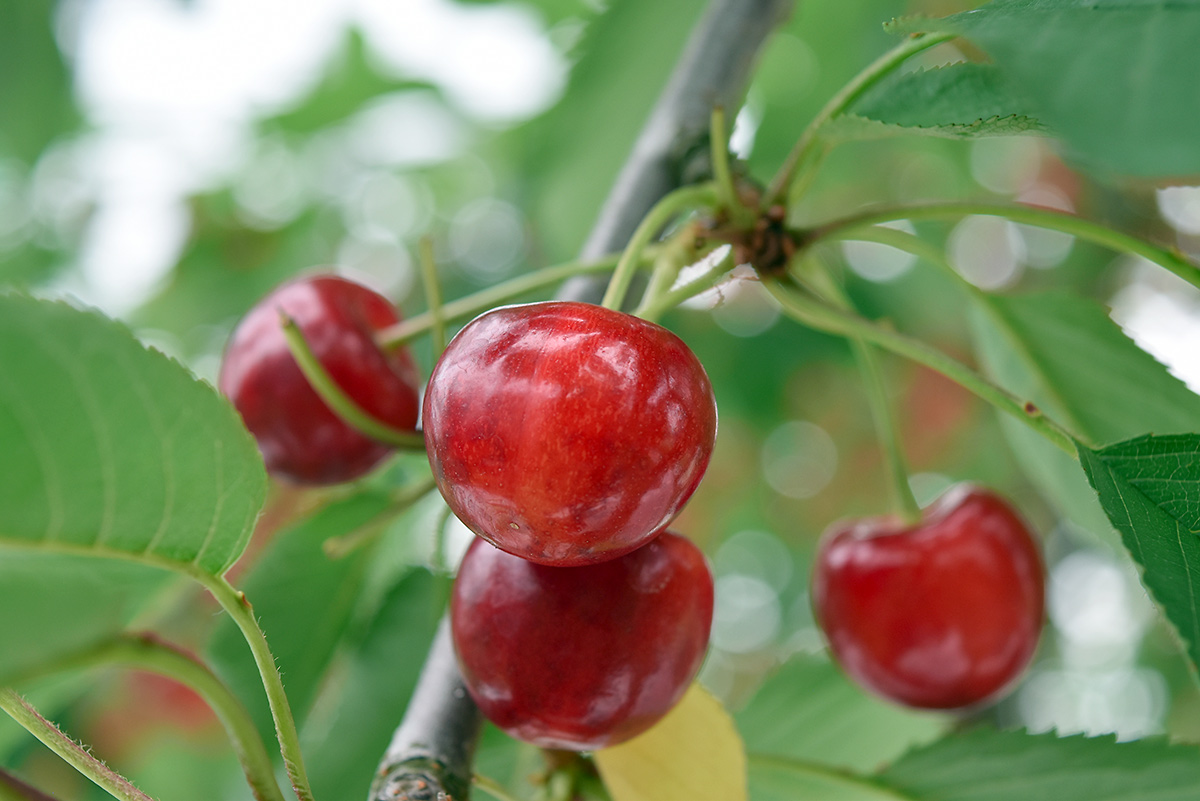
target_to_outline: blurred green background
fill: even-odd
[[[79,299],[127,322],[141,338],[213,381],[224,342],[241,313],[281,280],[315,267],[336,266],[385,290],[408,315],[424,308],[415,261],[417,239],[432,236],[446,297],[458,297],[519,273],[568,260],[576,253],[703,4],[688,0],[533,0],[522,2],[343,0],[0,0],[0,287]],[[822,650],[807,601],[807,567],[819,532],[839,516],[886,513],[885,483],[868,411],[845,345],[782,320],[752,282],[743,280],[663,320],[695,349],[713,378],[722,417],[717,451],[706,481],[675,527],[706,547],[718,576],[718,609],[704,681],[736,708],[787,655]],[[960,479],[987,483],[1010,495],[1045,537],[1050,563],[1050,634],[1025,685],[990,714],[1003,724],[1135,736],[1163,732],[1200,740],[1200,704],[1174,646],[1109,535],[1062,520],[1019,471],[991,410],[931,372],[887,358],[886,366],[921,501]],[[827,164],[797,218],[821,220],[871,203],[964,198],[1014,199],[1071,209],[1194,251],[1200,230],[1200,197],[1194,189],[1092,183],[1061,162],[1049,140],[1023,138],[968,142],[903,139],[845,145]],[[1097,249],[988,218],[969,218],[960,224],[921,227],[971,281],[990,289],[1063,286],[1105,302],[1140,341],[1197,388],[1197,300],[1154,271]],[[735,127],[732,146],[750,174],[765,183],[824,99],[892,43],[880,23],[907,13],[942,15],[970,6],[953,0],[804,0],[768,46]],[[245,797],[219,729],[194,699],[168,682],[114,672],[40,688],[70,730],[156,795],[175,800]],[[851,243],[831,251],[860,307],[969,361],[973,359],[960,291],[926,265],[873,244]],[[1,722],[0,760],[66,798],[88,797],[88,786],[8,722]],[[323,684],[312,714],[319,723],[343,697],[335,690],[362,665],[354,662]],[[203,649],[214,623],[207,607],[202,619],[176,614],[179,638]],[[410,516],[389,533],[403,559],[421,559]],[[281,488],[271,506],[287,519],[314,502]],[[410,672],[420,665],[422,647],[395,652]],[[483,762],[518,773],[503,746]],[[944,46],[923,56],[933,64],[961,56]],[[428,346],[414,346],[428,375]],[[408,474],[403,464],[374,482]]]

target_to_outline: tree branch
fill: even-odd
[[[738,108],[758,52],[770,32],[791,8],[795,0],[713,0],[699,22],[604,205],[580,256],[582,261],[596,260],[623,249],[644,216],[663,196],[680,185],[693,154],[707,155],[708,124],[713,107]],[[453,651],[448,622],[444,616],[407,711],[383,759],[370,793],[370,801],[464,801],[469,798],[472,756],[481,721],[479,711],[465,690]],[[559,291],[558,298],[599,302],[608,278],[572,278]]]

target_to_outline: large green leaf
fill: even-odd
[[[937,801],[1146,801],[1182,801],[1195,798],[1200,782],[1200,754],[1194,745],[1170,745],[1164,740],[1145,740],[1118,744],[1112,736],[1091,738],[1080,736],[1060,738],[1050,734],[1032,735],[983,729],[947,738],[910,753],[875,777],[903,798]]]
[[[796,801],[800,799],[820,799],[824,801],[903,801],[892,791],[876,785],[868,778],[842,772],[814,763],[799,762],[782,759],[763,760],[751,760],[749,771],[749,788],[751,801]]]
[[[1200,433],[1158,437],[1142,437],[1095,451],[1080,445],[1080,460],[1107,514],[1121,534],[1124,543],[1143,570],[1143,581],[1182,639],[1193,666],[1200,667],[1200,519]]]
[[[945,717],[908,711],[872,698],[850,683],[828,660],[816,657],[795,656],[764,683],[748,705],[735,716],[748,753],[802,759],[858,770],[872,770],[913,746],[936,738],[946,727]]]
[[[0,295],[0,474],[0,543],[47,551],[129,558],[161,566],[219,574],[234,562],[246,544],[265,496],[266,476],[256,448],[231,406],[177,363],[137,342],[125,328],[97,313],[18,295]]]
[[[1031,115],[1029,102],[1011,90],[1002,72],[992,65],[960,63],[944,67],[890,75],[853,104],[846,115],[835,118],[823,129],[826,135],[843,138],[876,138],[895,134],[916,133],[947,138],[967,138],[979,136],[1013,134],[1041,131],[1044,127]]]
[[[1030,400],[1051,417],[1094,443],[1111,443],[1151,432],[1161,434],[1200,431],[1200,398],[1127,337],[1099,304],[1061,291],[1008,296],[977,294],[971,319],[980,359],[990,377],[1021,397]],[[1006,433],[1024,467],[1062,511],[1083,527],[1099,534],[1110,529],[1075,461],[1015,420],[1005,420]]]
[[[325,540],[363,525],[389,505],[384,493],[365,493],[333,504],[292,529],[280,532],[241,584],[245,594],[253,600],[255,614],[271,645],[297,724],[301,726],[337,648],[344,637],[360,594],[369,550],[361,550],[344,559],[332,560],[321,549]],[[226,616],[216,629],[208,651],[213,666],[247,706],[265,738],[273,737],[274,724],[263,694],[259,671],[236,624]]]
[[[1103,168],[1143,176],[1168,176],[1200,173],[1200,86],[1195,77],[1200,73],[1200,4],[1192,0],[995,0],[983,7],[939,20],[908,20],[897,26],[900,30],[937,30],[958,33],[980,46],[1016,90],[1033,101],[1036,116],[1065,139],[1078,156]]]

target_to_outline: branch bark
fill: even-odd
[[[707,160],[707,135],[712,107],[738,108],[757,55],[769,34],[791,9],[795,0],[713,0],[692,35],[615,183],[581,252],[581,259],[593,260],[623,248],[646,213],[663,196],[682,183],[697,154]],[[482,718],[463,685],[453,650],[448,621],[444,616],[408,708],[382,761],[370,793],[370,801],[465,801],[469,798],[472,757]],[[608,278],[601,276],[569,280],[558,293],[558,298],[599,302]]]

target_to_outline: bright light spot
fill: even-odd
[[[523,219],[519,210],[511,204],[495,198],[482,198],[466,205],[455,216],[448,231],[452,256],[472,278],[489,283],[508,274],[525,254],[525,235]]]
[[[835,442],[824,429],[808,421],[789,421],[776,428],[768,437],[762,449],[763,472],[768,484],[780,494],[793,498],[802,499],[814,496],[829,484],[836,472],[838,456]]]
[[[758,335],[770,329],[780,317],[779,307],[757,280],[737,280],[722,285],[720,302],[712,311],[713,320],[725,331],[735,336],[747,338]]]
[[[111,316],[125,314],[150,297],[159,286],[181,254],[190,226],[190,217],[187,207],[181,202],[171,203],[158,198],[124,200],[102,204],[95,212],[82,242],[80,269],[88,291],[85,299]]]
[[[420,166],[445,161],[459,154],[465,147],[466,135],[461,123],[433,93],[425,91],[401,91],[374,99],[350,121],[347,136],[350,151],[363,164],[383,166]]]
[[[778,596],[772,587],[759,578],[737,574],[718,577],[715,583],[715,607],[712,628],[712,643],[718,649],[734,653],[749,653],[771,644],[779,632],[781,620],[781,610]]]
[[[1052,569],[1048,589],[1048,607],[1050,618],[1070,647],[1075,663],[1131,659],[1153,615],[1153,609],[1133,577],[1128,575],[1107,555],[1093,551],[1077,551],[1064,558]]]
[[[888,282],[898,278],[910,270],[917,260],[916,256],[890,246],[874,242],[846,240],[841,245],[844,258],[852,271],[866,279],[877,282]],[[908,220],[893,221],[882,226],[915,235],[915,229]]]
[[[793,559],[791,553],[778,537],[768,532],[755,530],[745,530],[732,535],[721,545],[714,558],[714,569],[717,574],[743,574],[759,577],[776,591],[781,593],[787,586],[793,574]]]
[[[234,199],[238,204],[241,219],[247,226],[265,230],[279,228],[294,219],[303,209],[307,200],[307,188],[299,159],[281,142],[263,140],[258,143],[253,156],[244,163],[236,175],[232,189]]]
[[[1023,259],[1026,264],[1037,269],[1046,269],[1059,265],[1069,254],[1074,244],[1074,237],[1068,234],[1034,226],[1014,223],[1013,228],[1022,245]],[[1055,209],[1068,212],[1073,211],[1073,205],[1068,197],[1054,186],[1038,184],[1020,194],[1016,199],[1021,203]]]
[[[1172,227],[1181,233],[1194,236],[1200,235],[1200,187],[1192,186],[1174,186],[1157,189],[1157,205],[1162,216]]]
[[[349,230],[366,235],[389,235],[401,239],[427,230],[431,222],[434,204],[424,184],[385,170],[380,170],[358,175],[359,179],[355,186],[347,191],[343,199],[345,222]]]
[[[1023,245],[1019,237],[1015,235],[1013,224],[1001,218],[986,216],[969,216],[962,220],[952,231],[947,242],[948,257],[952,265],[971,283],[985,290],[999,289],[1014,283],[1020,275],[1024,254]]]
[[[1043,145],[1034,137],[991,137],[978,139],[973,142],[970,154],[970,167],[972,175],[981,186],[998,194],[1015,195],[1032,186],[1039,172]]]
[[[757,132],[762,120],[762,110],[755,101],[755,97],[752,93],[736,116],[729,142],[729,150],[738,159],[748,159],[752,153]]]
[[[408,297],[415,284],[415,270],[409,253],[399,243],[395,237],[383,232],[376,231],[349,238],[343,242],[338,251],[338,268],[371,276],[367,283],[398,304]]]
[[[699,293],[684,301],[681,305],[687,308],[702,310],[712,309],[724,299],[726,289],[735,281],[757,279],[753,269],[748,265],[739,265],[727,274],[717,286]],[[716,249],[695,263],[685,266],[679,273],[671,289],[677,290],[703,278],[725,258],[731,249],[731,245],[725,245]]]
[[[1137,345],[1153,355],[1194,391],[1200,394],[1200,349],[1196,345],[1200,340],[1200,295],[1194,287],[1156,265],[1136,257],[1125,257],[1132,266],[1128,282],[1112,299],[1112,317]]]
[[[1032,672],[1017,694],[1017,707],[1024,724],[1033,732],[1055,730],[1062,735],[1082,733],[1092,736],[1114,732],[1120,740],[1130,740],[1161,732],[1168,701],[1168,691],[1162,675],[1151,669],[1122,668],[1117,670],[1096,672],[1068,670],[1043,670]]]

